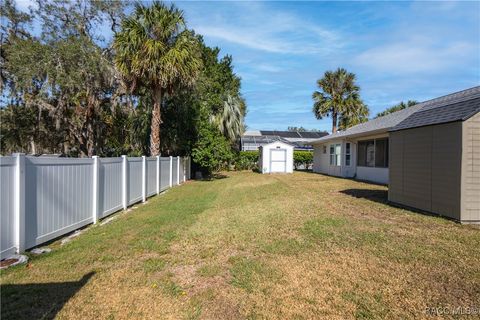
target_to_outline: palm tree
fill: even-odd
[[[332,134],[337,132],[338,121],[339,117],[346,117],[354,119],[364,112],[358,112],[358,109],[363,108],[367,108],[363,103],[359,96],[359,88],[355,83],[355,75],[342,68],[339,68],[335,71],[329,71],[325,72],[324,77],[318,80],[317,84],[321,91],[315,91],[312,96],[314,102],[313,111],[317,119],[321,119],[325,116],[332,116]]]
[[[341,130],[345,130],[348,128],[361,123],[368,121],[369,114],[369,110],[367,106],[363,104],[362,104],[356,108],[352,110],[348,110],[340,115],[338,123],[338,128]]]
[[[115,64],[130,85],[131,92],[139,86],[144,86],[150,90],[153,101],[150,141],[150,149],[151,155],[158,155],[160,151],[160,138],[161,108],[162,100],[165,94],[170,93],[179,86],[192,86],[195,82],[202,64],[198,48],[198,43],[193,36],[192,32],[186,29],[183,12],[172,5],[168,7],[162,3],[155,1],[149,8],[140,3],[136,4],[134,14],[123,20],[120,31],[115,35],[114,46],[116,53]]]
[[[394,112],[408,108],[417,104],[419,103],[415,100],[408,100],[406,103],[404,102],[403,101],[396,105],[386,109],[386,110],[377,114],[375,118],[381,117]]]
[[[243,122],[244,116],[243,110],[244,110],[243,102],[240,98],[227,95],[227,96],[224,102],[223,109],[220,113],[212,118],[212,121],[217,125],[219,129],[226,138],[232,142],[236,140],[243,132],[245,127]]]

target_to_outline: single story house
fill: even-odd
[[[314,150],[313,171],[330,175],[348,178],[353,178],[370,181],[383,184],[388,184],[389,172],[388,173],[389,161],[388,149],[389,145],[389,135],[388,131],[402,121],[420,109],[422,105],[416,105],[409,108],[392,113],[357,125],[345,130],[321,138],[311,142]]]
[[[314,147],[314,156],[313,171],[331,175],[375,182],[389,185],[389,200],[396,203],[447,216],[463,222],[480,222],[480,86],[436,98],[413,106],[369,121],[311,142]]]
[[[293,155],[294,145],[280,141],[275,141],[265,145],[259,147],[259,160],[258,165],[262,173],[293,173]]]

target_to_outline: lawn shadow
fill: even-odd
[[[79,281],[65,282],[41,283],[13,284],[8,284],[0,286],[1,296],[1,319],[54,319],[58,313],[68,301],[72,297],[84,286],[96,272],[91,272],[84,275]]]
[[[211,181],[223,179],[229,178],[229,176],[225,174],[221,173],[213,173],[215,174],[207,175],[203,175],[195,178],[196,181]]]
[[[389,205],[391,204],[388,200],[388,191],[386,190],[382,190],[362,189],[347,189],[339,191],[342,193],[356,198],[361,198],[380,203]]]

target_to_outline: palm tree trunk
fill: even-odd
[[[332,115],[332,134],[336,133],[337,131],[337,112],[333,112]]]
[[[160,136],[161,114],[161,107],[162,93],[161,88],[155,87],[153,91],[153,100],[154,104],[153,105],[151,125],[150,146],[150,150],[151,156],[155,156],[160,155]]]

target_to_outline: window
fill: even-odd
[[[327,152],[327,147],[325,144],[323,147],[323,153],[326,154]]]
[[[334,145],[330,145],[330,165],[335,165],[335,147]]]
[[[330,165],[335,166],[340,166],[341,164],[341,144],[336,144],[334,145],[330,145]]]
[[[379,139],[363,141],[358,141],[358,153],[357,164],[358,166],[373,167],[388,167],[388,138],[382,138],[384,139]]]
[[[377,139],[375,142],[375,167],[388,167],[388,139]]]
[[[336,144],[335,147],[336,164],[336,166],[340,166],[341,164],[341,144]]]
[[[351,145],[350,143],[346,143],[345,158],[345,164],[346,166],[350,166],[351,162]]]

